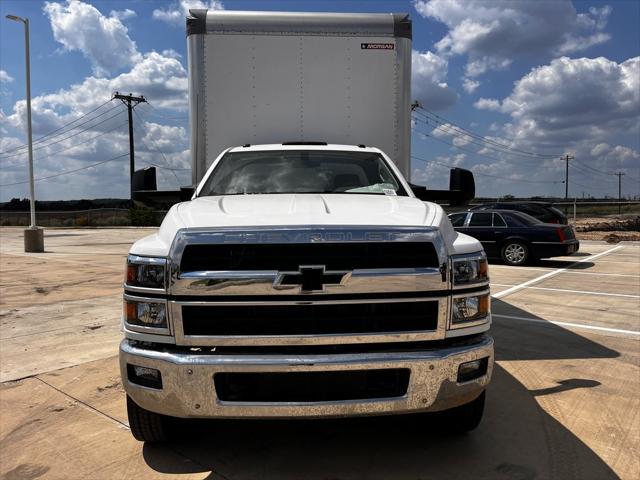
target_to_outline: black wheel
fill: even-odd
[[[527,263],[530,257],[529,249],[527,245],[520,241],[509,241],[502,247],[501,256],[505,264],[515,266],[523,265]]]
[[[455,432],[462,433],[468,432],[474,430],[480,423],[483,416],[485,400],[485,392],[483,391],[481,395],[471,402],[452,409],[446,412],[447,416],[448,424]]]
[[[147,442],[162,442],[168,440],[168,418],[164,416],[147,410],[139,406],[127,395],[127,410],[130,429],[132,434],[136,440]]]

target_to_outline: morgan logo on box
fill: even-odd
[[[392,43],[361,43],[361,49],[372,50],[394,50],[396,44]]]

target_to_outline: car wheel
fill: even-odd
[[[136,440],[153,443],[166,441],[169,439],[168,430],[168,417],[147,410],[139,406],[127,395],[127,410],[130,429],[132,434]]]
[[[525,264],[529,259],[529,250],[526,244],[522,242],[518,241],[509,241],[503,246],[501,255],[504,263],[508,265],[517,266]]]

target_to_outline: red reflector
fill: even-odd
[[[565,236],[564,232],[562,228],[557,228],[559,229],[556,229],[560,242],[564,242],[565,240]]]

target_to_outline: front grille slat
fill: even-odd
[[[384,303],[327,304],[259,305],[186,305],[182,305],[182,322],[184,334],[188,336],[251,336],[370,334],[390,332],[431,331],[437,329],[439,304],[437,300]]]
[[[342,270],[396,268],[437,268],[439,264],[438,255],[432,242],[354,242],[348,243],[267,244],[191,244],[186,246],[182,255],[180,266],[180,272],[205,271],[253,271],[258,270],[297,271],[301,265],[324,265],[327,270]]]

